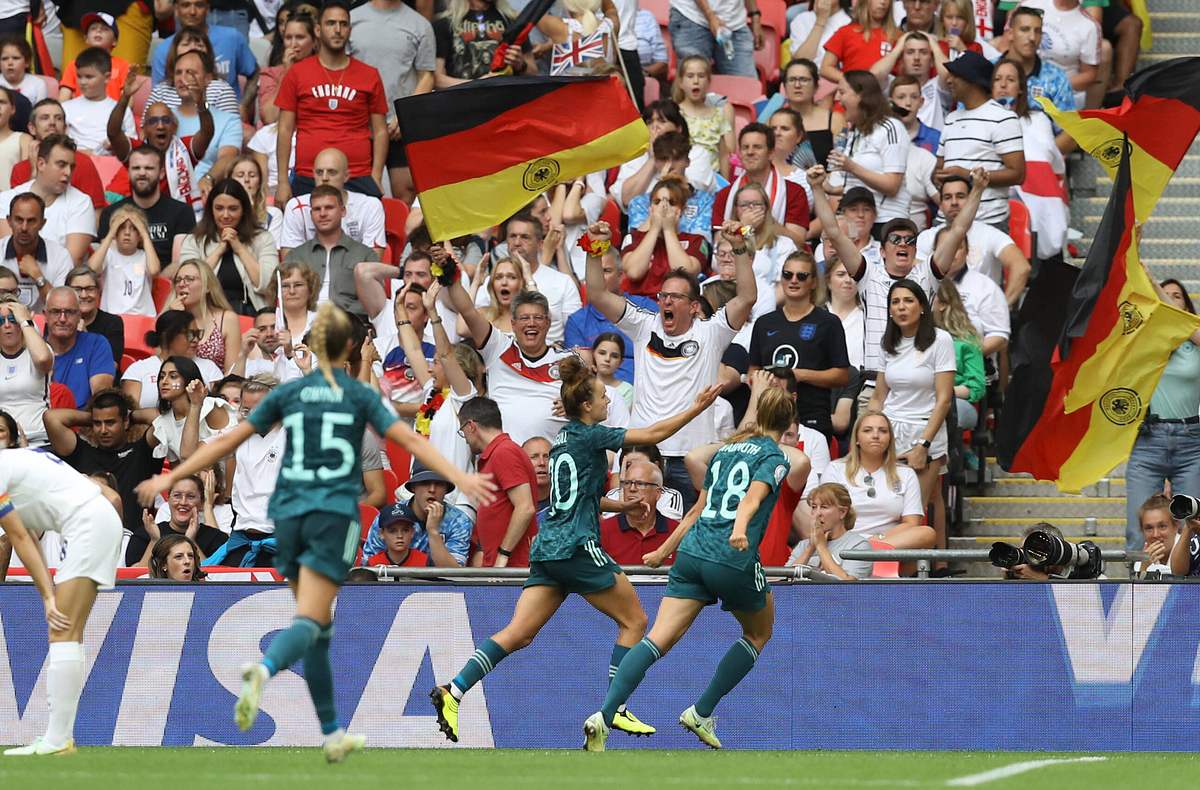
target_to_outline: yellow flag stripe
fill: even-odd
[[[645,125],[639,117],[627,125],[573,148],[563,150],[536,161],[546,162],[550,171],[556,166],[558,171],[546,180],[532,180],[528,172],[532,162],[524,162],[487,175],[439,187],[420,193],[420,205],[433,240],[438,241],[477,232],[495,225],[498,217],[506,217],[514,214],[556,183],[582,176],[626,162],[645,152],[648,145]],[[463,156],[469,156],[472,152],[464,151]]]

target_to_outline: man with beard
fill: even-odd
[[[131,187],[131,196],[108,207],[101,213],[98,232],[100,239],[107,236],[110,220],[116,211],[127,204],[131,204],[144,211],[150,237],[160,261],[168,262],[172,260],[176,239],[192,232],[195,225],[195,214],[187,205],[165,193],[168,187],[164,184],[163,149],[148,141],[162,134],[167,125],[145,126],[148,142],[140,145],[129,153],[126,163]],[[173,120],[175,116],[163,105],[154,105],[166,112],[158,114]]]

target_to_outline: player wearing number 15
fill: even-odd
[[[779,493],[780,486],[789,473],[791,464],[777,444],[794,419],[794,403],[783,389],[768,389],[759,399],[755,425],[732,436],[712,457],[697,503],[663,545],[644,559],[653,567],[678,550],[651,633],[628,652],[611,683],[602,708],[584,723],[585,749],[602,752],[616,712],[641,682],[650,666],[678,642],[704,607],[719,601],[742,625],[743,635],[722,658],[712,680],[697,702],[682,713],[679,722],[711,748],[720,748],[712,715],[715,705],[748,674],[771,635],[774,617],[773,599],[759,563],[758,549]]]
[[[560,362],[561,400],[568,422],[557,434],[550,455],[550,505],[530,552],[530,572],[509,625],[481,644],[450,684],[433,688],[431,695],[442,731],[452,742],[459,739],[458,714],[461,697],[509,654],[528,645],[571,593],[577,593],[618,625],[618,635],[609,664],[610,681],[625,654],[645,633],[646,616],[628,578],[600,546],[600,500],[604,496],[609,465],[606,453],[634,445],[658,443],[673,435],[713,403],[720,389],[714,386],[701,392],[688,410],[644,428],[624,430],[600,425],[607,418],[609,402],[606,387],[580,358],[572,356]],[[650,735],[655,730],[622,709],[615,727],[631,734]]]
[[[364,745],[364,737],[346,734],[337,721],[329,654],[333,628],[331,612],[336,593],[354,559],[360,533],[357,504],[362,492],[360,450],[366,425],[407,449],[414,457],[455,484],[464,494],[484,503],[492,501],[494,487],[484,476],[468,475],[452,466],[427,442],[383,407],[379,394],[349,377],[344,368],[354,343],[351,318],[331,303],[323,304],[312,326],[310,346],[320,369],[271,392],[241,424],[192,455],[185,463],[138,486],[137,493],[144,505],[158,492],[181,478],[207,468],[232,452],[254,433],[265,434],[281,423],[288,439],[278,480],[268,508],[278,545],[274,567],[288,579],[297,601],[295,620],[275,637],[262,660],[243,666],[241,694],[234,715],[239,728],[249,730],[254,724],[263,687],[268,679],[303,658],[304,674],[325,738],[325,759],[335,763]]]

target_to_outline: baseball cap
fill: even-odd
[[[100,12],[89,12],[81,16],[80,27],[85,33],[94,22],[99,22],[109,27],[114,32],[114,40],[119,39],[119,28],[115,19],[111,14]]]
[[[406,522],[414,525],[419,522],[408,503],[395,503],[382,510],[379,515],[379,528],[382,529],[394,523],[401,522]]]
[[[877,208],[873,194],[866,187],[856,186],[846,190],[838,208],[845,208],[858,203],[868,203],[873,209]]]

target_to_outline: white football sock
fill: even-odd
[[[47,671],[47,694],[50,711],[49,721],[44,740],[51,745],[58,747],[65,745],[72,736],[78,705],[84,682],[84,646],[78,642],[58,642],[49,644],[49,665]]]

